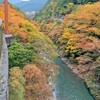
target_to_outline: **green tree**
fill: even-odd
[[[12,67],[17,66],[21,66],[21,67],[28,63],[32,63],[35,56],[35,53],[32,49],[30,45],[31,44],[27,44],[23,46],[21,43],[19,43],[15,40],[11,46],[9,48],[9,66]]]

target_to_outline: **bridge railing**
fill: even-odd
[[[1,28],[2,24],[2,20],[0,20],[0,57],[1,57],[2,45],[3,38],[2,35],[2,29]]]
[[[3,34],[2,27],[2,22],[0,19],[0,100],[9,100],[9,96],[8,85],[8,69],[9,71],[8,64],[8,50],[6,41],[5,34]]]

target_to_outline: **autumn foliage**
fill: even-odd
[[[68,60],[65,61],[69,62],[68,61],[72,64],[72,68],[74,72],[78,74],[85,79],[86,82],[90,88],[91,92],[95,97],[98,100],[100,99],[100,95],[99,97],[100,91],[100,83],[98,79],[100,79],[98,72],[100,73],[99,67],[98,67],[100,64],[100,2],[96,2],[98,3],[91,4],[87,4],[79,6],[78,8],[71,13],[70,14],[66,14],[65,18],[64,16],[64,21],[62,21],[62,23],[53,29],[49,34],[49,35],[57,46],[58,49],[57,50],[60,56]],[[97,76],[94,75],[94,71],[96,70],[97,72]],[[95,77],[98,77],[97,81],[96,79],[95,81]]]
[[[28,34],[34,32],[39,32],[38,29],[39,28],[35,26],[38,24],[34,21],[29,21],[25,15],[20,11],[16,11],[18,10],[14,8],[14,7],[10,5],[8,6],[8,10],[9,18],[8,16],[9,21],[8,19],[9,25],[9,33],[21,40],[24,41],[28,39]],[[2,19],[4,23],[4,7],[3,3],[0,7],[0,19]],[[3,27],[4,29],[4,25],[3,23]]]
[[[15,67],[11,69],[10,70],[9,86],[10,86],[10,100],[38,100],[42,99],[43,100],[47,100],[51,95],[52,97],[51,88],[47,83],[49,82],[47,82],[47,78],[46,77],[38,67],[35,66],[37,65],[31,65],[33,64],[25,66],[23,69],[18,68],[20,67]]]
[[[8,47],[9,61],[9,67],[10,69],[9,74],[9,78],[10,96],[10,100],[47,100],[48,97],[48,100],[52,93],[51,92],[51,86],[49,86],[48,81],[49,83],[48,78],[53,74],[50,70],[52,69],[55,73],[56,69],[55,65],[53,65],[53,60],[56,55],[55,51],[55,47],[53,43],[48,36],[44,35],[45,34],[39,31],[40,26],[39,25],[36,21],[28,19],[21,11],[9,4],[8,6],[9,14],[9,33],[13,35],[14,40],[11,46]],[[3,20],[3,24],[2,29],[4,30],[4,6],[3,3],[0,7],[0,19],[2,19]],[[51,65],[52,63],[52,67]]]
[[[98,1],[98,3],[82,5],[77,8],[73,13],[69,14],[67,14],[64,18],[64,20],[60,25],[50,32],[50,36],[54,41],[57,44],[59,44],[58,47],[60,51],[60,52],[64,57],[68,57],[68,58],[72,59],[74,58],[75,62],[78,62],[75,59],[76,58],[80,56],[85,57],[83,56],[87,57],[86,56],[90,57],[90,59],[94,60],[98,59],[100,52],[100,15],[100,6],[99,8],[100,3]]]
[[[23,72],[19,67],[15,67],[15,68],[10,69],[9,73],[10,73],[9,83],[9,87],[10,91],[9,89],[10,93],[10,100],[25,100],[24,97],[25,91],[24,87],[25,83],[25,78],[23,76]]]
[[[56,75],[57,71],[57,67],[53,62],[55,56],[56,58],[56,54],[54,50],[56,49],[53,43],[50,39],[51,38],[57,46],[57,51],[60,56],[66,59],[72,64],[76,65],[77,72],[81,73],[88,83],[89,82],[93,83],[92,90],[91,88],[92,92],[95,88],[95,93],[93,93],[97,99],[100,98],[99,95],[100,92],[97,86],[98,86],[99,79],[100,75],[99,75],[98,71],[100,68],[96,66],[100,64],[100,2],[94,3],[95,4],[76,5],[78,2],[69,3],[70,0],[67,2],[67,5],[64,4],[65,0],[63,0],[63,2],[61,5],[61,1],[52,0],[49,5],[48,5],[46,10],[48,10],[47,15],[45,14],[45,11],[42,11],[42,16],[37,17],[37,20],[41,22],[42,19],[44,19],[40,25],[36,21],[28,19],[21,11],[17,11],[14,7],[10,5],[8,6],[9,14],[9,33],[13,35],[14,36],[14,40],[13,44],[9,47],[9,58],[10,64],[9,62],[10,68],[11,68],[9,72],[10,76],[9,80],[10,94],[10,100],[48,100],[52,93],[51,92],[51,87],[47,84],[49,83],[48,78],[51,76],[53,79]],[[3,24],[2,29],[4,29],[4,5],[2,4],[0,7],[0,19],[2,19],[3,20]],[[93,76],[98,78],[97,82],[93,77]],[[87,81],[89,77],[92,80]],[[64,17],[64,21],[62,18],[60,17]],[[86,3],[87,2],[83,2],[82,4]],[[61,9],[58,7],[62,6]],[[50,38],[47,36],[49,34]],[[89,0],[92,2],[94,1]],[[46,15],[45,17],[44,14]]]
[[[50,96],[51,92],[50,94],[50,88],[47,84],[47,83],[45,75],[44,76],[40,69],[37,68],[36,65],[28,65],[26,66],[25,66],[23,70],[24,72],[24,76],[26,80],[25,90],[26,90],[25,96],[25,100],[35,100],[33,99],[37,100],[41,100],[40,99],[44,100],[48,100],[46,99]]]

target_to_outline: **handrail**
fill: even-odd
[[[2,27],[1,29],[2,24],[2,20],[0,20],[0,57],[1,57],[2,45],[3,38],[2,35]]]

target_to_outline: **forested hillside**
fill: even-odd
[[[8,47],[9,61],[9,84],[10,100],[53,100],[53,94],[55,91],[59,94],[59,93],[63,94],[63,88],[64,89],[69,87],[64,87],[66,83],[69,85],[72,90],[68,95],[74,98],[76,95],[75,90],[73,93],[73,88],[79,90],[80,95],[81,94],[80,98],[83,100],[84,95],[82,95],[82,92],[80,94],[80,90],[86,90],[87,94],[90,90],[89,97],[91,92],[92,95],[90,100],[100,100],[100,4],[99,0],[48,0],[47,4],[40,11],[34,18],[35,20],[28,19],[22,11],[15,8],[10,4],[8,5],[9,15],[9,33],[13,35],[14,41],[13,39],[13,44]],[[61,66],[65,73],[69,73],[72,71],[77,74],[71,76],[77,77],[77,75],[83,79],[87,86],[83,86],[82,89],[80,84],[79,88],[77,84],[75,88],[75,86],[70,86],[70,82],[74,84],[75,82],[74,77],[71,78],[69,74],[67,74],[64,78],[61,74],[59,85],[57,82],[56,87],[62,84],[61,88],[58,88],[58,91],[54,90],[52,82],[56,83],[55,78]],[[4,30],[4,6],[3,3],[0,7],[0,17],[3,21],[2,29]],[[60,56],[58,63],[61,59],[60,67],[54,64],[54,57],[59,58],[56,56]],[[61,80],[66,78],[66,76],[69,77],[68,80]],[[69,66],[72,70],[66,70]],[[78,100],[79,93],[75,99]],[[58,99],[62,100],[62,98]],[[62,65],[65,64],[65,66]],[[78,81],[76,77],[77,82]],[[89,91],[87,89],[88,87]]]
[[[50,27],[54,26],[55,20],[53,20],[54,18],[52,17],[52,20],[50,19],[46,21],[44,25],[42,23],[41,30],[42,31],[46,33],[44,34],[48,34],[57,46],[57,50],[61,58],[63,58],[65,62],[69,62],[70,67],[72,68],[74,72],[78,74],[85,80],[87,84],[90,89],[91,93],[94,95],[97,100],[100,100],[100,4],[98,1],[97,3],[91,4],[87,4],[78,6],[78,7],[70,12],[70,14],[66,13],[65,17],[64,15],[64,20],[63,20],[60,22],[61,24],[57,26],[57,25],[53,28],[51,29],[48,27],[52,26]],[[51,30],[49,32],[48,29],[50,29]],[[54,7],[55,9],[58,7]],[[68,3],[67,7],[69,5]],[[63,9],[62,11],[64,11]],[[57,2],[56,3],[57,5]],[[74,4],[73,5],[74,7]]]
[[[39,28],[38,24],[34,21],[32,20],[28,20],[24,14],[14,8],[9,5],[9,33],[13,35],[14,39],[13,43],[9,48],[9,76],[9,84],[10,100],[41,100],[39,99],[46,100],[50,97],[52,96],[52,88],[49,84],[48,86],[49,81],[48,78],[50,77],[53,79],[57,70],[56,71],[57,66],[53,64],[53,60],[56,55],[55,51],[55,47],[50,39],[45,35],[41,32],[39,32]],[[4,6],[3,3],[0,7],[0,19],[2,19],[4,23]],[[4,29],[4,24],[3,24],[2,28]],[[52,69],[53,71],[53,72],[51,71]]]
[[[44,22],[49,18],[54,17],[52,18],[57,18],[61,19],[65,16],[64,15],[71,13],[75,8],[78,8],[76,7],[82,4],[91,3],[99,1],[100,0],[48,0],[48,2],[43,9],[41,9],[39,13],[35,16],[35,19],[40,22]]]

